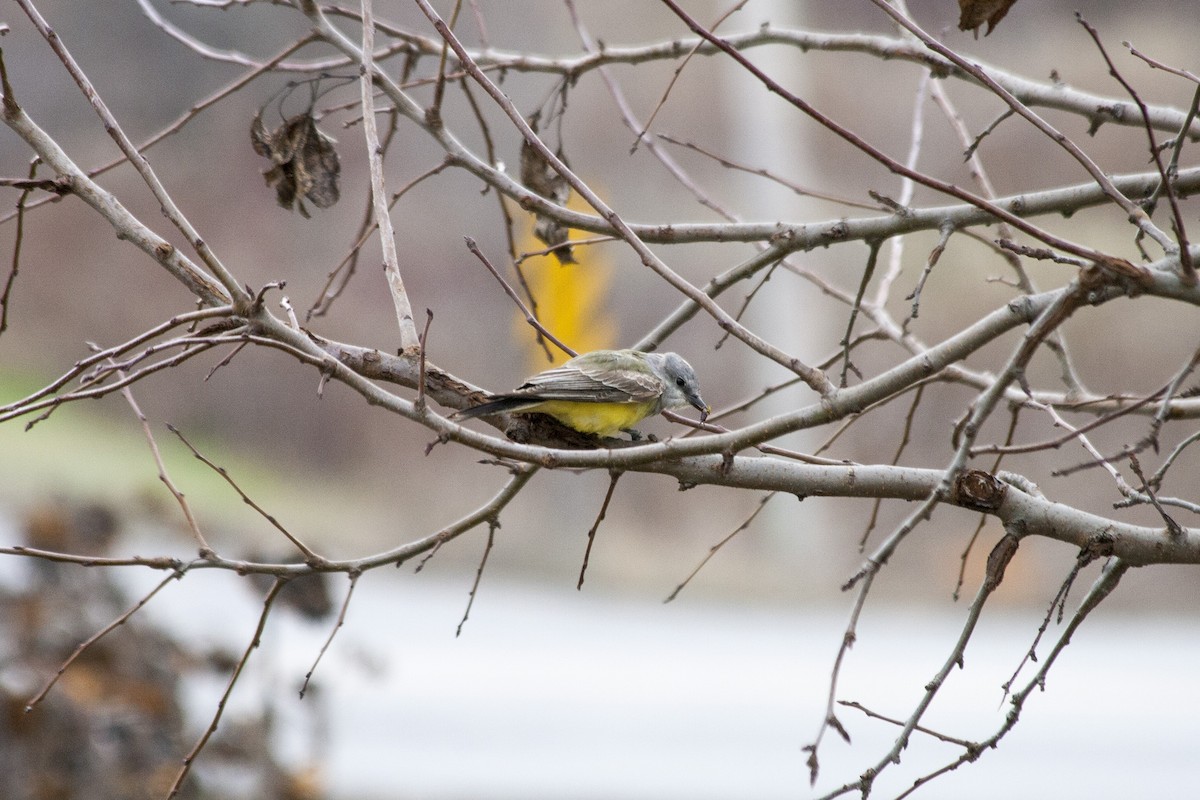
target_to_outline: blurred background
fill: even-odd
[[[583,592],[574,590],[587,533],[604,497],[608,475],[546,472],[505,511],[469,620],[455,638],[487,536],[481,529],[449,543],[416,575],[411,565],[366,574],[304,701],[295,693],[333,625],[347,582],[333,579],[324,596],[274,617],[229,711],[231,726],[261,752],[229,736],[223,774],[198,769],[197,786],[217,797],[260,796],[264,762],[291,776],[295,797],[808,797],[805,746],[823,717],[828,676],[851,603],[839,588],[859,566],[870,501],[777,497],[669,605],[661,603],[717,543],[758,509],[762,496],[704,486],[682,494],[669,478],[634,474],[622,479],[595,544]],[[423,456],[432,434],[367,405],[279,352],[249,349],[207,377],[222,355],[198,360],[134,388],[171,471],[216,547],[230,556],[291,557],[281,537],[165,430],[172,423],[293,532],[331,558],[361,557],[431,533],[487,501],[507,476],[463,448],[440,446]],[[1159,567],[1131,575],[1081,633],[1001,750],[921,791],[924,797],[1007,797],[1034,790],[1062,797],[1113,797],[1192,782],[1181,747],[1197,734],[1189,669],[1197,660],[1195,571]],[[346,111],[321,120],[342,154],[341,202],[306,219],[278,207],[248,138],[250,119],[287,81],[267,75],[208,109],[147,153],[161,180],[221,259],[252,288],[277,280],[302,316],[356,238],[369,199],[361,130]],[[130,408],[119,396],[63,409],[26,432],[23,419],[0,425],[0,543],[63,542],[125,554],[186,556],[194,550]],[[193,305],[185,290],[70,197],[26,214],[21,262],[0,347],[0,403],[21,397],[62,374],[95,343],[109,347]],[[501,288],[462,244],[470,235],[498,266],[509,263],[497,198],[464,172],[449,170],[416,186],[393,211],[403,274],[418,318],[431,308],[430,360],[495,392],[548,365]],[[769,94],[724,58],[693,58],[654,120],[654,131],[824,193],[871,204],[868,190],[896,197],[898,180]],[[975,515],[944,508],[900,550],[876,583],[838,695],[904,718],[958,635],[966,605],[950,601]],[[132,2],[87,9],[68,1],[37,4],[135,143],[144,140],[244,73],[247,68],[204,58],[157,27]],[[147,651],[163,700],[156,708],[181,722],[154,764],[177,762],[200,734],[257,620],[265,587],[231,575],[192,575],[165,588],[134,620],[174,640],[161,657],[124,628],[111,636],[113,651]],[[984,737],[1004,720],[1001,692],[1076,556],[1065,544],[1024,543],[959,673],[933,707],[929,724],[965,738]],[[0,580],[26,634],[7,635],[0,686],[17,711],[75,647],[163,579],[149,570],[104,573],[111,599],[59,626],[43,653],[29,639],[101,592],[90,570],[0,559]],[[679,302],[622,244],[576,247],[579,266],[533,257],[524,265],[556,331],[578,350],[631,345]],[[560,141],[573,167],[629,222],[719,222],[635,143],[594,71],[571,88]],[[808,101],[898,158],[908,151],[919,68],[863,55],[760,46],[750,58]],[[956,3],[910,2],[915,19],[969,57],[1025,77],[1122,98],[1068,2],[1018,2],[990,38],[957,31]],[[1190,310],[1142,299],[1091,310],[1065,327],[1079,371],[1093,391],[1153,391],[1195,348]],[[16,7],[9,8],[3,55],[18,102],[84,169],[112,161],[118,152],[60,63]],[[1169,65],[1196,70],[1192,2],[1092,3],[1085,12],[1145,101],[1187,108],[1194,87],[1128,57],[1123,39]],[[1004,266],[981,244],[955,236],[925,289],[914,332],[935,343],[1013,297]],[[836,353],[847,310],[781,270],[748,308],[745,324],[811,364]],[[660,139],[711,197],[747,221],[816,222],[871,213],[801,194]],[[153,0],[163,18],[216,49],[265,61],[307,31],[303,15],[273,3],[216,9]],[[457,29],[468,44],[553,56],[580,54],[579,38],[560,2],[479,3]],[[697,316],[664,344],[697,367],[707,400],[719,410],[786,378]],[[308,326],[322,336],[393,352],[399,341],[374,239],[342,297]],[[1046,140],[1009,119],[979,149],[1001,195],[1083,182],[1082,170]],[[771,26],[892,35],[887,18],[870,3],[750,2],[722,25],[723,34]],[[611,47],[685,38],[684,26],[657,3],[603,1],[578,9],[593,38]],[[1095,470],[1063,479],[1049,473],[1085,459],[1080,448],[1006,462],[1055,497],[1104,515],[1120,496]],[[1113,174],[1148,169],[1144,133],[1047,110],[1046,115]],[[939,468],[949,456],[951,425],[974,392],[950,387],[929,390],[902,464]],[[826,740],[817,792],[854,778],[890,746],[892,729],[842,709],[854,746]],[[884,463],[895,453],[908,404],[901,401],[854,426],[826,456]],[[1130,226],[1111,208],[1037,222],[1102,250],[1136,259]],[[754,253],[747,243],[655,247],[672,268],[698,285]],[[425,133],[402,121],[386,164],[392,190],[436,166],[444,155]],[[641,121],[648,120],[678,65],[668,60],[610,70]],[[927,102],[921,169],[969,186],[958,140]],[[857,287],[868,248],[851,244],[797,255],[793,261],[847,292]],[[182,247],[133,170],[120,166],[99,180],[142,220]],[[512,71],[501,85],[525,114],[546,106],[556,79]],[[919,741],[887,785],[894,793],[957,751]],[[999,116],[996,99],[951,80],[946,85],[975,133]],[[448,93],[446,124],[479,153],[484,139],[461,92]],[[108,661],[98,665],[97,690],[55,689],[104,707],[115,675],[149,667]],[[376,16],[427,36],[436,35],[414,4],[377,1]],[[485,105],[499,160],[517,174],[519,136]],[[802,385],[726,424],[741,424],[814,401]],[[4,176],[25,176],[29,149],[6,128],[0,135]],[[908,236],[902,282],[915,283],[937,234]],[[989,524],[966,566],[968,598],[999,528]],[[1134,421],[1095,435],[1105,453],[1143,436]],[[896,351],[879,346],[856,359],[867,376],[893,365]],[[1069,267],[1029,265],[1043,290],[1071,280]],[[910,510],[897,502],[881,508],[874,543]],[[995,368],[1015,338],[973,357],[971,367]],[[530,221],[513,206],[522,250],[538,250]],[[682,4],[706,24],[728,10],[722,3]],[[810,451],[832,432],[818,430],[779,443]],[[52,587],[76,592],[63,608],[32,601]],[[1036,385],[1057,386],[1049,357],[1030,376]],[[1018,440],[1048,438],[1051,426],[1030,419]],[[321,108],[355,100],[354,85],[323,98]],[[1159,525],[1152,510],[1119,511],[1122,519]],[[0,253],[13,251],[15,225],[0,226]],[[663,437],[674,429],[660,418],[644,428]],[[920,189],[913,206],[946,204]],[[56,735],[25,732],[28,748]],[[736,310],[746,289],[721,301]],[[1186,459],[1174,476],[1196,474]]]

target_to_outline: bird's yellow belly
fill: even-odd
[[[604,436],[615,436],[622,430],[630,428],[647,417],[654,408],[654,403],[603,403],[550,400],[526,411],[544,413],[554,417],[565,425],[579,432]]]

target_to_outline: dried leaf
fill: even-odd
[[[990,34],[1011,8],[1017,0],[959,0],[960,13],[959,30],[972,30],[978,39],[979,28],[986,22],[988,26],[985,36]]]
[[[531,191],[561,206],[565,206],[570,194],[570,185],[563,176],[559,174],[537,148],[527,140],[522,143],[520,154],[520,178],[522,185]],[[568,241],[570,229],[554,218],[536,213],[534,235],[550,248]],[[553,250],[555,255],[561,264],[576,263],[570,245]],[[554,155],[566,165],[567,159],[560,145]],[[538,117],[535,113],[528,121],[535,133],[538,127]]]
[[[557,220],[550,217],[538,215],[533,232],[537,238],[549,247],[555,247],[559,245],[565,245],[553,251],[560,264],[568,264],[577,263],[571,246],[565,244],[569,239],[570,229]]]
[[[267,129],[261,118],[261,109],[253,118],[250,131],[252,146],[255,152],[260,156],[270,158],[271,156],[273,136]]]
[[[291,210],[296,201],[296,185],[290,162],[283,165],[277,165],[264,173],[267,184],[275,186],[278,206]],[[308,214],[301,203],[300,209],[301,214],[307,218]]]
[[[524,186],[539,195],[560,205],[566,202],[571,188],[566,180],[553,168],[549,162],[536,147],[526,140],[522,144],[520,155],[520,163],[521,181]],[[561,161],[566,162],[560,147],[556,155]]]
[[[340,174],[340,163],[334,144],[335,140],[320,131],[310,117],[309,122],[311,126],[306,143],[306,147],[301,151],[301,162],[307,175],[311,177],[311,184],[304,194],[316,206],[323,209],[333,206],[341,196],[337,181]]]
[[[277,204],[290,210],[294,207],[305,218],[311,217],[303,202],[304,197],[319,208],[329,208],[340,198],[338,183],[340,164],[333,139],[319,130],[310,110],[285,120],[274,132],[268,132],[261,118],[261,111],[255,115],[250,131],[252,147],[258,154],[271,159],[273,166],[263,173],[266,183],[275,187]]]

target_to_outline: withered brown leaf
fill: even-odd
[[[275,186],[277,204],[290,210],[294,207],[307,219],[310,215],[303,201],[305,197],[318,208],[329,208],[341,197],[338,185],[340,162],[334,145],[335,141],[318,128],[310,110],[286,119],[274,132],[268,132],[259,111],[252,121],[250,133],[252,146],[255,152],[271,160],[274,165],[263,173],[268,186]]]
[[[979,28],[987,21],[988,27],[985,36],[990,34],[1011,8],[1017,0],[959,0],[960,12],[959,30],[974,30],[974,35],[978,39]]]
[[[526,139],[520,150],[520,181],[527,189],[561,206],[566,205],[570,192],[570,186],[566,179],[555,170],[539,150]],[[534,235],[550,248],[568,242],[570,229],[559,221],[546,215],[536,214]],[[553,251],[560,264],[577,263],[570,245],[559,247]],[[567,159],[560,144],[554,155],[566,165]],[[533,115],[529,121],[532,129],[537,132],[537,116]]]

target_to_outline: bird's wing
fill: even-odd
[[[533,396],[548,400],[576,400],[594,402],[645,402],[659,397],[665,388],[663,382],[653,373],[636,370],[613,361],[594,363],[586,362],[580,363],[569,362],[561,367],[541,373],[531,378],[512,394]]]

